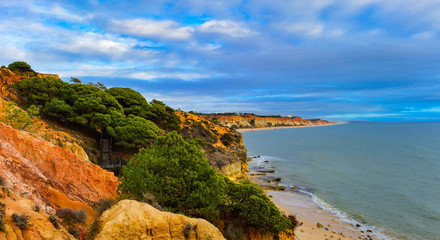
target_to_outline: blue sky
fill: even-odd
[[[440,0],[351,0],[314,0],[302,1],[264,0],[242,1],[238,0],[222,1],[183,0],[177,1],[112,1],[92,0],[70,1],[12,1],[0,0],[0,64],[5,65],[18,60],[27,61],[36,71],[59,74],[66,82],[72,76],[87,82],[101,82],[110,87],[117,86],[130,87],[140,92],[149,100],[156,98],[175,108],[205,112],[252,112],[260,114],[298,115],[307,118],[321,118],[333,120],[412,121],[440,121]]]

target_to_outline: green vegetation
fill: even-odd
[[[28,227],[29,223],[29,216],[28,216],[24,214],[18,215],[20,214],[14,213],[12,214],[12,218],[14,222],[14,223],[18,228],[22,229],[26,229]]]
[[[32,105],[28,108],[28,112],[18,107],[16,103],[12,102],[8,102],[7,106],[4,108],[1,115],[4,118],[1,121],[17,129],[21,130],[25,130],[31,127],[34,122],[34,116],[36,116],[39,114],[39,110],[37,106]]]
[[[17,61],[8,65],[9,70],[13,71],[14,72],[20,72],[34,71],[31,68],[31,66],[25,62],[21,61]]]
[[[42,106],[42,112],[43,116],[56,120],[67,125],[71,124],[84,127],[98,131],[106,131],[113,137],[116,145],[126,148],[136,148],[148,145],[157,138],[160,132],[158,126],[166,130],[176,130],[180,128],[180,120],[172,108],[157,100],[152,100],[149,104],[141,94],[131,89],[125,88],[112,88],[108,89],[100,83],[94,84],[81,84],[81,80],[75,78],[71,78],[72,85],[61,80],[50,77],[32,77],[13,84],[16,91],[26,99],[26,105],[34,104]]]
[[[74,224],[84,224],[86,219],[87,219],[87,216],[84,210],[74,210],[67,208],[62,208],[64,209],[60,209],[56,210],[56,215],[63,220],[64,223],[68,223],[69,225]]]
[[[171,132],[165,137],[161,137],[149,148],[140,150],[123,169],[123,175],[122,182],[120,186],[121,193],[127,193],[140,200],[145,192],[149,192],[153,194],[159,203],[174,212],[179,212],[192,216],[201,217],[212,220],[220,215],[218,209],[224,190],[224,181],[215,171],[204,158],[203,153],[199,151],[198,146],[189,142],[183,140],[183,138],[175,132]]]
[[[201,217],[213,222],[223,217],[234,216],[244,220],[246,224],[264,232],[275,235],[284,229],[293,228],[292,222],[288,218],[284,217],[276,207],[259,187],[247,181],[239,184],[231,181],[214,170],[208,163],[194,141],[186,141],[175,132],[171,132],[167,136],[159,138],[150,148],[141,150],[123,169],[122,181],[119,187],[120,193],[130,195],[140,201],[147,192],[154,195],[159,204],[173,212],[181,213],[195,217]]]
[[[4,205],[1,201],[0,204],[0,231],[3,231],[3,233],[6,229],[6,225],[3,218],[5,215],[5,203]]]

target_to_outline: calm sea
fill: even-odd
[[[270,165],[276,169],[275,174],[282,178],[282,184],[295,186],[311,194],[322,201],[360,223],[378,227],[388,235],[398,239],[440,239],[440,123],[363,123],[361,124],[349,124],[320,127],[279,129],[242,132],[249,156],[261,155],[265,159],[270,160]]]

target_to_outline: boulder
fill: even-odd
[[[217,228],[210,223],[203,219],[190,218],[183,215],[160,211],[156,209],[148,204],[139,202],[132,200],[122,200],[111,208],[103,213],[101,217],[95,222],[94,230],[91,234],[89,238],[102,240],[107,239],[120,240],[131,239],[143,239],[148,240],[152,239],[163,240],[188,240],[225,239]]]

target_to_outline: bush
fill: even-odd
[[[53,214],[49,216],[49,219],[50,221],[56,229],[59,229],[60,227],[60,222],[57,216]]]
[[[95,209],[98,213],[98,217],[97,218],[102,215],[102,213],[109,209],[115,204],[118,202],[114,199],[104,198],[100,199],[99,200],[95,208]]]
[[[120,193],[130,195],[141,201],[147,199],[153,201],[157,200],[161,205],[174,212],[181,213],[195,217],[201,217],[213,222],[221,216],[235,216],[244,221],[247,226],[251,226],[258,230],[275,236],[281,231],[293,227],[291,221],[282,215],[279,210],[264,193],[262,189],[249,181],[245,181],[239,184],[235,183],[215,171],[208,163],[194,141],[184,141],[180,135],[173,131],[164,137],[160,137],[150,148],[140,150],[122,170],[123,174],[119,188]]]
[[[12,217],[14,222],[17,227],[21,229],[26,229],[28,227],[29,223],[29,216],[28,216],[24,214],[18,215],[20,214],[14,213],[13,212]]]
[[[70,234],[77,239],[80,239],[81,232],[79,232],[81,231],[71,226],[69,226],[68,233]]]
[[[28,112],[24,110],[17,106],[17,104],[13,102],[8,102],[7,106],[3,109],[2,114],[1,114],[4,118],[3,122],[11,126],[16,129],[23,130],[24,130],[29,127],[34,123],[34,119],[33,119],[35,115],[38,115],[38,109],[37,107],[33,105],[29,107]]]
[[[8,65],[9,70],[14,71],[20,72],[33,71],[31,68],[31,66],[25,62],[21,61],[17,61]]]
[[[6,229],[6,225],[3,219],[3,218],[5,214],[5,203],[4,205],[1,201],[0,204],[0,231],[5,231]]]
[[[0,176],[0,186],[5,186],[6,184],[3,178]]]
[[[184,140],[180,135],[173,131],[164,137],[160,137],[149,149],[141,149],[122,170],[123,174],[119,188],[121,192],[130,194],[141,201],[145,192],[150,192],[156,197],[159,204],[166,207],[175,212],[183,213],[195,217],[202,217],[206,219],[212,220],[219,216],[218,207],[221,201],[224,191],[224,181],[207,162],[202,153],[195,144]]]
[[[74,210],[67,208],[63,208],[65,209],[60,209],[56,210],[56,215],[64,220],[62,221],[65,222],[69,224],[74,224],[78,223],[83,224],[87,218],[87,216],[84,210]]]

